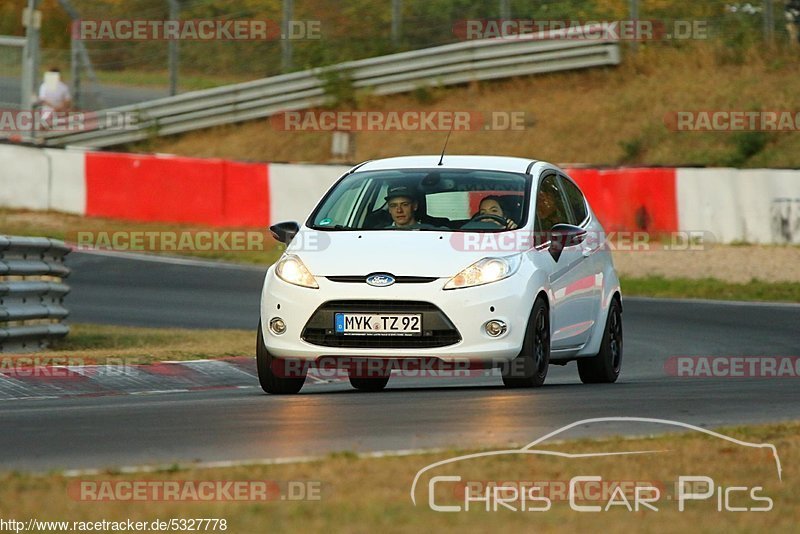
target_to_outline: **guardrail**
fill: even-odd
[[[386,95],[411,91],[419,87],[452,85],[476,81],[600,66],[620,64],[619,46],[614,39],[580,40],[545,39],[539,33],[508,39],[491,39],[475,40],[372,58],[189,93],[101,111],[96,129],[76,132],[50,132],[44,135],[45,144],[51,146],[69,145],[98,148],[138,141],[154,136],[168,135],[265,117],[285,111],[311,108],[326,104],[325,80],[336,76],[348,79],[354,89],[369,89],[376,95]]]
[[[48,238],[0,236],[0,352],[28,352],[46,347],[52,339],[65,337],[69,332],[69,327],[59,322],[68,316],[68,310],[63,307],[63,300],[70,290],[62,281],[70,274],[69,268],[64,265],[64,258],[71,250],[63,242]]]

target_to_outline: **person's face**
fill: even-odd
[[[494,215],[504,217],[503,211],[501,207],[497,201],[493,199],[488,199],[482,201],[479,208],[479,215]]]
[[[555,199],[552,192],[544,190],[546,191],[540,191],[537,202],[537,209],[540,218],[547,218],[552,215],[556,208]]]
[[[411,225],[416,222],[414,213],[417,208],[417,203],[408,197],[396,197],[388,200],[388,209],[396,226],[402,227]]]

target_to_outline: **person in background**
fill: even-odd
[[[787,21],[786,27],[790,37],[790,42],[795,46],[800,45],[800,0],[787,0],[785,10],[785,17]]]
[[[38,103],[41,107],[43,114],[49,114],[53,112],[64,112],[69,110],[72,104],[70,92],[68,86],[60,79],[60,70],[56,67],[51,67],[44,75],[43,81],[39,88]]]

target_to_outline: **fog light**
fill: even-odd
[[[279,318],[272,318],[269,324],[270,330],[276,335],[281,335],[285,333],[286,329],[286,325],[283,319]]]
[[[495,320],[491,320],[484,325],[484,328],[487,334],[492,337],[499,337],[507,331],[507,325],[503,321]]]

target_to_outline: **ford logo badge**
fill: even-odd
[[[374,287],[385,287],[393,285],[395,283],[395,279],[392,275],[386,274],[374,274],[366,277],[366,283]]]

